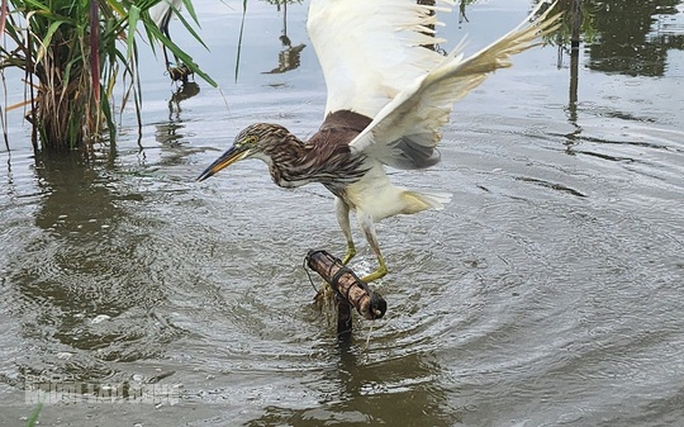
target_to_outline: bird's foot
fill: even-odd
[[[342,260],[343,265],[347,265],[356,254],[356,250],[354,246],[353,245],[349,245],[346,253]]]
[[[385,276],[388,272],[388,271],[387,267],[383,263],[373,272],[361,278],[362,282],[369,283],[379,279]]]
[[[167,64],[167,70],[172,81],[176,82],[180,81],[183,83],[187,83],[189,77],[194,76],[194,72],[184,63],[180,63],[179,65],[173,66],[171,64]]]

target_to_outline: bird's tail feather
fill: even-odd
[[[402,213],[410,214],[422,211],[428,209],[434,209],[438,210],[443,209],[445,204],[449,203],[452,196],[450,193],[440,192],[422,192],[406,190],[402,195],[404,199],[406,207],[405,211]]]

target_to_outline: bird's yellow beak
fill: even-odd
[[[197,179],[198,182],[201,182],[217,173],[221,170],[242,159],[248,155],[249,151],[243,147],[233,146],[224,153],[205,170]]]

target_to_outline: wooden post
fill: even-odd
[[[582,10],[581,12],[581,0],[573,0],[571,7],[571,41],[570,64],[570,74],[569,103],[570,121],[577,129],[577,109],[579,78],[579,60],[581,36]]]
[[[571,36],[571,48],[574,50],[578,50],[580,45],[581,39],[582,10],[581,9],[581,0],[573,0],[571,7],[571,17],[572,21]]]
[[[324,250],[310,250],[306,257],[308,267],[319,274],[332,288],[336,294],[338,317],[338,334],[346,334],[351,333],[351,307],[355,308],[358,313],[368,320],[380,319],[385,314],[387,307],[386,301],[379,295],[370,290],[367,284],[360,279],[356,274],[339,260]]]
[[[337,319],[337,333],[339,337],[349,337],[352,332],[352,316],[351,305],[337,292],[335,298],[336,299]]]

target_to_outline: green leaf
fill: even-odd
[[[103,114],[106,120],[106,121],[110,136],[110,143],[114,143],[116,136],[116,125],[113,118],[109,101],[108,97],[102,97],[100,103],[100,107]]]
[[[53,35],[59,28],[63,24],[67,22],[64,20],[60,20],[54,22],[49,26],[45,36],[40,42],[41,45],[36,58],[36,63],[40,62],[45,54],[46,50],[50,44],[52,40]]]
[[[195,23],[199,26],[200,26],[199,21],[198,19],[192,3],[191,0],[183,0],[183,3],[185,7]],[[177,12],[176,14],[180,17],[181,14]]]
[[[123,6],[123,3],[116,0],[107,0],[106,3],[109,7],[119,15],[123,17],[126,13]],[[136,5],[135,4],[130,7],[136,7]]]
[[[36,425],[39,416],[42,409],[43,403],[39,402],[35,408],[32,411],[27,420],[26,426],[28,427],[32,427]]]
[[[132,5],[129,14],[129,23],[127,39],[127,57],[129,60],[132,56],[133,50],[133,45],[135,41],[135,36],[136,32],[137,24],[140,18],[140,10],[137,5]]]
[[[205,49],[209,50],[208,46],[207,46],[201,38],[195,31],[190,24],[183,16],[181,13],[177,13],[177,15],[178,19],[182,22],[186,29]]]
[[[236,63],[234,77],[237,83],[239,72],[239,67],[241,54],[242,42],[244,31],[244,27],[247,11],[247,0],[243,0],[243,12],[241,20],[238,42],[236,58]]]
[[[50,12],[50,10],[49,6],[41,2],[37,1],[29,0],[25,0],[25,7],[23,7],[27,10],[35,9],[43,11]]]

